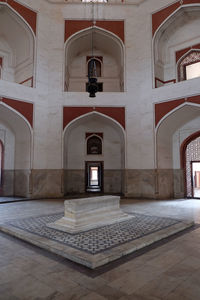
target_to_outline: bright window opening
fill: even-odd
[[[200,198],[200,162],[192,162],[192,169],[193,185],[194,191],[193,191],[195,199],[196,197],[199,198]]]
[[[91,172],[90,179],[90,184],[91,186],[98,185],[98,167],[91,167],[90,172]]]
[[[186,80],[194,78],[200,77],[200,62],[196,62],[198,63],[191,64],[187,66],[186,67]]]

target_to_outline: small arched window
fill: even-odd
[[[89,137],[87,140],[87,154],[91,154],[95,155],[102,154],[102,142],[101,138],[98,137],[94,135],[94,136]]]
[[[178,81],[182,81],[187,80],[194,78],[200,77],[200,51],[196,50],[192,50],[182,58],[180,60],[178,64]]]
[[[90,69],[91,71],[94,67],[96,70],[96,75],[97,77],[101,77],[101,62],[99,60],[95,59],[90,59],[88,63],[88,76],[90,73]]]

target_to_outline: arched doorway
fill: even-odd
[[[181,149],[181,163],[184,170],[185,184],[185,193],[187,198],[199,198],[200,200],[200,131],[197,131],[186,139],[184,141],[182,144]]]
[[[32,135],[32,130],[27,120],[20,114],[2,102],[0,105],[0,139],[2,143],[1,146],[1,153],[3,153],[3,179],[0,191],[0,196],[14,196],[29,197],[29,180],[31,167]]]
[[[124,130],[119,123],[101,113],[93,112],[82,116],[74,120],[65,128],[64,135],[64,193],[67,194],[76,193],[76,194],[88,192],[100,192],[109,194],[120,194],[124,192],[124,176],[125,152]]]
[[[184,178],[184,168],[181,162],[181,149],[183,141],[191,135],[198,130],[199,126],[200,118],[200,106],[197,104],[188,103],[184,103],[168,113],[165,117],[161,120],[156,129],[156,165],[158,172],[158,190],[159,198],[182,198],[186,195],[184,185],[185,187]]]

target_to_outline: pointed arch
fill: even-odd
[[[197,49],[193,48],[188,51],[181,57],[179,59],[177,62],[177,77],[176,75],[177,81],[182,81],[187,79],[186,76],[186,66],[199,62],[200,62],[200,49]],[[193,56],[192,58],[192,54],[194,54]]]
[[[185,106],[198,107],[200,108],[200,104],[189,102],[185,101],[185,102],[179,105],[173,109],[171,110],[162,117],[159,121],[156,126],[155,130],[156,134],[158,130],[161,125],[165,120],[167,118],[172,114],[178,110]]]
[[[186,40],[180,39],[179,43],[170,44],[170,51],[167,51],[166,43],[169,42],[169,37],[171,37],[176,31],[177,26],[173,26],[170,30],[170,26],[176,22],[180,22],[180,19],[185,12],[190,13],[200,13],[200,3],[192,3],[190,4],[183,4],[181,5],[177,4],[175,9],[166,17],[156,29],[153,35],[152,42],[152,50],[153,72],[153,87],[158,87],[156,82],[159,82],[159,86],[163,86],[163,85],[171,83],[175,83],[177,78],[177,67],[175,59],[175,52],[187,47],[191,46],[197,44],[198,42],[195,37],[194,37],[190,38],[190,43],[192,42],[192,45],[188,42],[186,44],[187,38]],[[179,27],[182,28],[181,24],[177,23]],[[164,33],[167,35],[164,41]],[[178,37],[184,37],[181,33]],[[163,68],[166,64],[168,68]],[[163,38],[163,46],[161,46],[162,42]],[[161,10],[160,14],[163,12]],[[192,38],[195,40],[193,42]]]
[[[184,172],[184,191],[186,198],[191,192],[193,195],[191,184],[191,169],[187,167],[188,162],[187,161],[187,157],[186,153],[187,151],[187,147],[194,141],[200,137],[200,130],[198,130],[185,139],[182,143],[180,149],[180,163],[182,168]],[[200,152],[199,154],[199,159],[200,157]]]
[[[4,63],[3,78],[5,80],[11,81],[31,87],[34,87],[35,81],[35,70],[36,66],[35,62],[36,50],[36,27],[33,27],[29,21],[25,19],[23,14],[20,14],[21,10],[15,9],[15,5],[11,5],[10,1],[6,2],[0,2],[0,6],[4,7],[6,18],[2,18],[2,22],[9,22],[9,29],[2,33],[2,36],[6,37],[6,42],[8,39],[9,53],[0,50],[4,59]],[[9,66],[13,71],[12,77],[6,70]],[[16,32],[15,35],[11,36],[10,30],[13,27]],[[22,42],[18,42],[21,38],[25,46],[19,49]],[[1,26],[3,32],[6,26]],[[32,11],[35,16],[36,17],[36,13]],[[28,49],[25,52],[25,48]],[[35,26],[36,24],[36,19],[35,20]]]
[[[100,136],[96,134],[93,134],[89,136],[86,139],[86,145],[87,151],[87,155],[101,155],[102,153],[102,144],[103,140]]]
[[[126,155],[125,130],[117,121],[108,116],[98,112],[94,111],[79,116],[66,125],[63,134],[63,154],[64,184],[65,193],[74,192],[81,193],[85,193],[85,174],[86,162],[101,162],[104,167],[104,192],[119,193],[124,190],[124,179],[123,181]],[[94,152],[92,157],[87,151],[87,142],[86,137],[89,132],[94,133],[88,137],[94,137],[100,138],[99,135],[95,135],[95,132],[100,134],[100,131],[103,137],[103,150],[102,154]]]
[[[71,35],[66,41],[64,47],[64,59],[65,63],[64,76],[64,91],[85,91],[84,85],[87,80],[87,63],[83,58],[80,64],[80,60],[77,66],[81,67],[78,73],[79,74],[73,73],[72,63],[81,53],[83,54],[91,51],[91,38],[90,36],[92,32],[94,36],[94,49],[95,47],[103,53],[109,56],[112,61],[113,59],[113,65],[116,69],[116,77],[118,84],[118,90],[113,86],[114,91],[124,91],[125,58],[124,43],[118,36],[111,32],[107,30],[97,26],[93,26],[81,30]],[[71,78],[73,77],[73,82],[77,75],[79,83],[77,87],[73,87],[70,82]],[[102,65],[104,69],[104,82],[106,79],[106,73],[106,69],[108,66],[105,61]],[[95,36],[98,36],[99,38],[95,40]],[[80,86],[80,77],[82,83]],[[104,42],[100,42],[101,39]],[[105,92],[107,91],[105,87]]]

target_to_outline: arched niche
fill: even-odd
[[[124,47],[122,41],[115,35],[110,32],[94,26],[94,27],[86,29],[75,34],[66,41],[65,48],[65,91],[78,92],[86,92],[86,84],[88,80],[88,62],[87,57],[93,56],[102,58],[101,63],[101,77],[98,78],[98,82],[103,84],[103,92],[120,92],[124,91]],[[93,45],[93,54],[92,51],[92,43]]]
[[[22,84],[31,87],[33,86],[34,64],[34,57],[35,37],[33,31],[23,18],[13,10],[10,6],[6,4],[0,3],[0,57],[2,58],[2,62],[1,79]]]
[[[196,104],[189,103],[185,103],[172,111],[167,116],[162,119],[157,128],[156,135],[156,158],[158,173],[163,173],[163,182],[168,193],[168,197],[184,197],[185,192],[184,173],[183,169],[181,165],[181,158],[180,151],[183,140],[193,133],[199,128],[200,120],[200,106]]]
[[[181,154],[181,165],[184,171],[185,185],[185,196],[189,198],[193,197],[198,198],[200,198],[200,130],[199,130],[194,133],[190,135],[182,142],[181,147],[180,156]],[[196,170],[198,174],[196,174],[195,174],[194,165],[196,165]],[[197,175],[198,179],[194,177]]]
[[[4,149],[4,158],[2,178],[3,181],[2,185],[1,196],[28,196],[29,192],[29,178],[31,167],[31,155],[32,135],[32,131],[27,121],[19,114],[15,111],[11,109],[5,104],[0,104],[0,140],[2,141]]]
[[[176,52],[187,48],[200,43],[199,26],[200,28],[200,7],[197,3],[197,5],[184,5],[179,8],[163,23],[161,25],[156,32],[153,38],[154,69],[155,87],[159,87],[164,85],[171,84],[178,81],[177,66],[176,56]]]
[[[63,154],[64,158],[63,162],[64,174],[64,190],[65,194],[72,193],[85,193],[85,171],[86,162],[103,162],[103,176],[104,186],[103,193],[124,193],[124,171],[123,173],[125,162],[125,137],[123,128],[114,120],[99,113],[90,113],[74,120],[65,128],[64,135],[64,141]],[[87,142],[86,133],[102,132],[102,154],[87,154]]]

